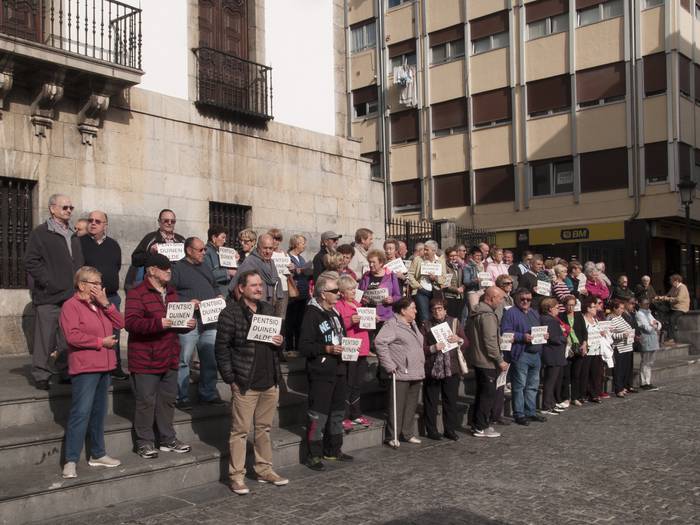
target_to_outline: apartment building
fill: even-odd
[[[659,290],[670,271],[686,271],[684,216],[677,185],[683,178],[695,179],[700,171],[700,106],[700,6],[692,0],[346,0],[349,134],[361,140],[361,151],[373,164],[373,176],[385,183],[387,212],[395,217],[454,220],[459,225],[495,230],[498,245],[511,248],[532,246],[546,254],[606,260],[613,273],[627,271],[635,279],[648,272]],[[700,273],[700,209],[691,207],[695,275]]]

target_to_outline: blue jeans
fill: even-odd
[[[66,462],[79,462],[82,448],[87,434],[90,441],[90,457],[99,458],[105,456],[104,427],[104,421],[107,411],[108,390],[111,383],[111,376],[109,372],[99,372],[95,373],[85,373],[72,376],[72,404],[66,428],[65,443],[65,456]]]
[[[430,301],[432,298],[432,292],[424,291],[426,290],[419,289],[414,297],[416,305],[418,316],[417,322],[424,321],[430,319]]]
[[[517,361],[511,363],[511,375],[512,397],[513,416],[517,418],[525,416],[535,416],[537,391],[538,391],[541,362],[539,354],[523,352]]]
[[[115,352],[116,356],[116,360],[117,370],[122,370],[120,351],[120,344],[119,340],[121,331],[118,329],[114,329],[113,334],[117,340],[117,344],[112,348]],[[120,311],[121,299],[118,293],[107,295],[107,299]]]
[[[181,347],[178,375],[178,402],[189,401],[188,397],[190,369],[189,365],[196,346],[200,362],[200,372],[198,386],[199,401],[210,401],[219,397],[216,387],[217,377],[217,366],[214,351],[214,345],[216,337],[216,329],[211,329],[200,332],[198,327],[185,334],[178,335]]]

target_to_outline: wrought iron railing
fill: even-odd
[[[197,104],[240,115],[257,120],[267,121],[272,119],[272,97],[271,68],[208,47],[201,47],[194,50],[197,57]]]
[[[409,253],[412,254],[416,244],[420,242],[424,242],[430,239],[440,242],[440,223],[429,221],[416,221],[393,218],[386,224],[385,234],[386,232],[386,238],[391,238],[403,241],[406,243]]]
[[[456,239],[459,244],[464,244],[468,249],[481,243],[486,243],[493,246],[496,242],[496,232],[480,229],[467,228],[462,226],[456,226]]]
[[[142,65],[141,56],[142,37],[141,26],[141,9],[115,0],[0,0],[0,34],[30,40],[68,52],[140,70]]]
[[[11,178],[0,177],[0,289],[15,288],[26,288],[27,284],[23,258],[33,226],[32,209],[33,192],[36,182]]]

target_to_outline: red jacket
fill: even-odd
[[[178,334],[178,330],[162,328],[162,319],[166,317],[167,306],[168,302],[178,302],[178,296],[174,287],[168,286],[166,290],[166,298],[164,302],[159,291],[152,286],[147,277],[141,283],[128,291],[126,297],[125,312],[126,328],[129,333],[128,340],[128,368],[131,373],[143,373],[158,374],[163,373],[170,369],[174,370],[178,368],[180,349]]]
[[[116,368],[116,353],[102,345],[103,339],[113,334],[113,329],[122,329],[124,325],[123,318],[115,306],[111,304],[106,310],[80,299],[77,293],[63,304],[60,315],[60,324],[68,346],[68,366],[70,375],[85,373],[107,372]]]

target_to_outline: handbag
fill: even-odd
[[[288,296],[290,299],[299,297],[300,293],[297,285],[292,275],[288,275],[287,278]]]
[[[466,360],[460,348],[455,349],[457,357],[460,370],[460,374],[463,376],[467,375],[469,370]],[[456,336],[457,319],[453,319],[453,323],[452,330]]]

